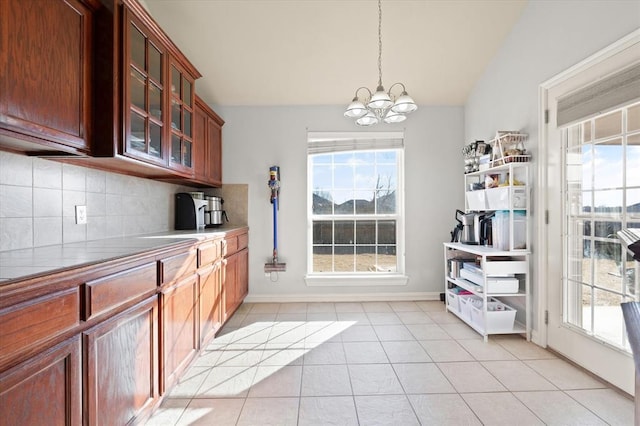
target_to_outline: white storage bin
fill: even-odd
[[[526,190],[525,186],[501,186],[503,187],[491,188],[485,190],[486,201],[488,210],[506,210],[511,208],[518,209],[522,209],[526,208]]]
[[[517,278],[497,277],[487,277],[485,285],[485,293],[518,293],[519,289],[519,281]]]
[[[460,312],[459,296],[455,293],[447,289],[446,294],[446,302],[449,309],[458,312]]]
[[[473,191],[467,191],[466,195],[468,210],[473,210],[478,211],[487,209],[487,205],[486,201],[485,190],[477,190]]]
[[[525,212],[518,211],[514,212],[513,227],[514,225],[514,243],[513,247],[510,247],[510,213],[507,211],[497,211],[492,219],[492,231],[493,247],[499,250],[509,250],[526,249],[526,217]]]
[[[458,299],[460,308],[460,313],[462,318],[470,322],[471,320],[471,315],[472,307],[474,303],[478,304],[478,301],[482,302],[482,299],[480,297],[473,295],[458,295]]]
[[[509,306],[495,299],[490,299],[491,301],[487,302],[487,308],[486,317],[484,316],[484,312],[482,306],[470,306],[471,322],[489,333],[512,332],[515,321],[516,310]]]
[[[510,192],[510,187],[506,186],[502,186],[504,187],[489,188],[485,190],[486,194],[487,205],[489,210],[502,210],[509,209],[510,200],[509,196]]]
[[[482,286],[484,285],[484,277],[482,273],[483,272],[478,272],[468,269],[464,268],[460,270],[460,277],[465,279],[475,284]]]

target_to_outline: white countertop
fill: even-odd
[[[246,228],[246,226],[224,226],[217,228],[212,228],[195,231],[169,231],[160,233],[86,241],[0,252],[0,285],[29,277],[48,274],[61,270],[103,262],[171,246],[180,243],[201,241],[209,238],[224,237],[227,233],[239,229]]]

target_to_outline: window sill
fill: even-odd
[[[304,277],[307,286],[312,287],[343,287],[366,286],[403,286],[408,284],[409,277],[401,274],[375,275],[361,275],[355,274],[351,275],[331,275],[309,274]]]

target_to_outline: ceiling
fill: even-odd
[[[143,0],[151,14],[166,32],[203,75],[196,84],[197,92],[208,103],[220,105],[348,105],[358,87],[363,86],[375,91],[378,78],[378,9],[376,0]],[[525,0],[386,0],[382,4],[382,64],[383,82],[387,90],[395,81],[404,83],[409,93],[419,105],[463,105],[475,83],[510,31],[526,4]]]

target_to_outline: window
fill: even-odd
[[[565,192],[565,218],[567,230],[565,234],[565,262],[567,266],[565,281],[565,321],[604,341],[630,352],[629,344],[624,331],[622,313],[619,308],[620,303],[639,300],[640,280],[637,264],[622,246],[616,232],[624,228],[640,228],[640,124],[640,102],[632,105],[576,123],[562,130],[562,137],[565,150],[566,183]]]
[[[355,135],[315,135],[309,137],[308,174],[309,190],[309,215],[310,223],[308,271],[310,275],[395,275],[403,272],[402,227],[402,172],[403,158],[402,135],[395,132],[378,133],[359,133]]]

